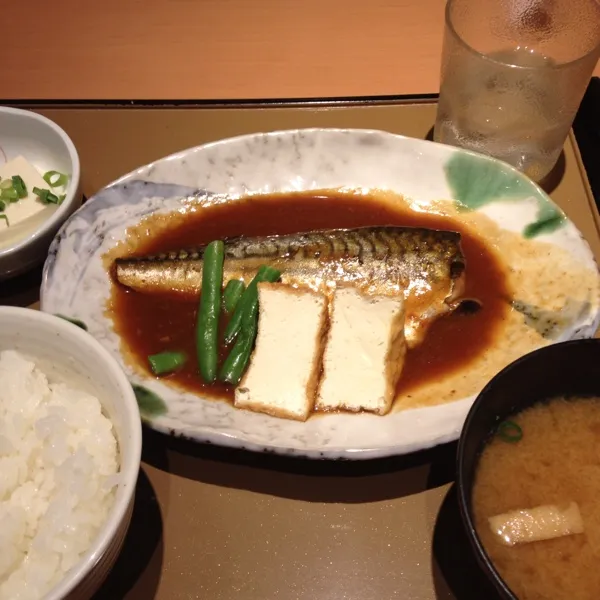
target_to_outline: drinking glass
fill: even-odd
[[[600,54],[600,0],[448,0],[446,7],[446,21],[442,59],[440,96],[433,140],[491,155],[513,165],[537,182],[543,179],[556,163]]]

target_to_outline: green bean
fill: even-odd
[[[248,364],[253,347],[258,327],[258,291],[255,285],[251,290],[250,294],[256,297],[256,302],[252,302],[250,308],[244,315],[242,327],[235,344],[223,364],[219,377],[221,381],[234,385],[238,384]]]
[[[213,383],[217,376],[218,348],[218,329],[221,306],[221,291],[223,276],[224,244],[222,241],[212,241],[206,248],[204,254],[201,295],[200,304],[198,312],[196,331],[196,338],[197,360],[201,376],[206,383]]]
[[[187,356],[185,353],[176,351],[166,351],[160,353],[148,356],[148,360],[152,371],[155,375],[163,375],[171,373],[178,370],[186,364],[187,360]]]
[[[258,299],[257,286],[259,282],[274,282],[278,280],[281,275],[279,271],[267,265],[260,266],[256,275],[249,284],[243,293],[229,322],[226,328],[224,336],[225,342],[229,344],[234,341],[240,331],[241,326],[244,313],[250,313],[253,303],[258,304]]]
[[[229,314],[233,312],[239,301],[245,289],[244,281],[235,279],[228,282],[223,293],[223,307],[226,313]]]

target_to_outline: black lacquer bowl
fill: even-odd
[[[518,600],[497,572],[483,547],[475,528],[472,510],[472,492],[478,460],[487,441],[499,422],[513,414],[529,407],[537,402],[560,396],[600,396],[600,339],[585,339],[550,345],[524,356],[508,366],[491,380],[476,399],[467,417],[459,440],[457,463],[457,488],[460,510],[467,535],[482,569],[498,590],[501,597],[510,600]]]

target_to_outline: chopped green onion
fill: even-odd
[[[27,197],[27,191],[24,180],[18,175],[12,176],[12,183],[14,188],[17,192],[19,199]]]
[[[5,180],[0,182],[0,190],[10,189],[13,187],[13,183],[11,179],[7,179]]]
[[[68,177],[64,174],[54,170],[52,170],[47,172],[43,175],[43,179],[52,187],[57,187],[65,185],[68,181]]]
[[[35,187],[33,189],[33,193],[38,196],[40,200],[47,204],[59,204],[59,197],[54,194],[48,189],[42,189]]]
[[[2,189],[0,192],[0,199],[7,200],[12,200],[10,201],[17,200],[19,198],[17,190],[13,188],[8,188],[10,189]]]
[[[508,420],[500,423],[497,430],[497,434],[499,438],[506,442],[515,443],[521,440],[523,436],[523,432],[520,426],[516,423],[512,421]]]
[[[0,200],[0,212],[4,211],[6,207],[6,203],[4,201]]]
[[[4,219],[6,222],[7,226],[11,226],[10,225],[8,218],[5,214],[1,214],[0,212],[0,219]]]
[[[32,191],[35,195],[37,195],[40,199],[45,200],[50,191],[46,189],[41,189],[37,187],[34,187]]]
[[[59,205],[62,204],[62,203],[66,197],[66,194],[63,194],[58,197],[58,203]]]
[[[187,361],[187,355],[182,352],[166,351],[160,353],[148,356],[148,360],[152,371],[155,375],[162,375],[174,372],[184,366]]]

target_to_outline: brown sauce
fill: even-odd
[[[424,383],[463,368],[492,344],[507,309],[506,298],[508,294],[502,269],[495,256],[477,236],[464,225],[448,217],[414,212],[404,207],[395,207],[382,200],[352,195],[310,195],[299,193],[279,196],[264,196],[245,199],[234,203],[211,206],[190,214],[184,222],[149,239],[135,254],[149,254],[206,244],[212,240],[241,235],[263,235],[284,234],[321,229],[384,225],[411,226],[458,231],[462,236],[461,244],[467,263],[465,297],[480,299],[484,307],[473,314],[451,314],[440,319],[429,329],[425,342],[409,352],[398,388],[398,393],[407,393]],[[147,356],[165,350],[184,350],[191,358],[183,370],[168,377],[169,381],[187,390],[218,398],[233,399],[233,390],[230,386],[204,384],[200,379],[195,360],[195,324],[198,299],[174,294],[141,294],[115,284],[112,307],[116,331],[122,337],[137,363],[147,369]]]

